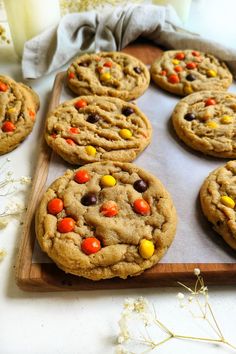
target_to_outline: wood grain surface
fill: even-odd
[[[194,268],[199,267],[204,275],[204,277],[208,284],[236,284],[236,263],[225,264],[227,263],[187,264],[178,263],[174,264],[158,264],[140,275],[136,277],[130,277],[125,280],[117,278],[99,281],[93,281],[80,277],[67,274],[62,271],[53,263],[32,263],[32,259],[35,241],[34,220],[35,211],[45,189],[45,185],[47,178],[50,162],[52,152],[42,138],[40,152],[33,182],[31,194],[29,201],[22,234],[16,270],[16,281],[19,287],[26,291],[38,291],[45,292],[49,291],[82,290],[114,289],[131,288],[138,288],[162,286],[173,286],[177,285],[177,281],[190,282],[194,282],[193,272]],[[146,64],[150,64],[153,60],[161,55],[162,50],[149,43],[143,41],[139,41],[127,47],[123,51],[133,55],[140,59]],[[61,92],[64,81],[64,77],[65,73],[59,73],[56,77],[48,110],[53,109],[59,102]]]

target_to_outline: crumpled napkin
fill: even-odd
[[[227,48],[220,44],[206,39],[185,30],[180,27],[181,23],[174,9],[170,6],[165,7],[153,5],[129,5],[121,7],[117,7],[108,11],[100,12],[92,11],[65,15],[61,20],[58,26],[49,29],[25,43],[22,61],[23,78],[37,78],[57,70],[69,61],[76,56],[87,52],[106,51],[113,51],[120,50],[139,37],[144,37],[152,41],[159,46],[163,46],[167,49],[185,49],[190,48],[213,54],[221,60],[225,61],[233,74],[236,78],[236,51],[231,48]]]

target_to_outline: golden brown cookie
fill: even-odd
[[[182,99],[175,107],[172,117],[172,121],[177,134],[187,145],[196,150],[212,156],[227,158],[236,158],[236,138],[235,134],[236,116],[236,95],[231,93],[216,91],[203,91],[192,94]]]
[[[126,102],[117,98],[94,96],[79,96],[81,97],[66,102],[58,106],[54,111],[49,113],[46,124],[45,137],[48,144],[54,151],[67,161],[73,164],[82,164],[107,160],[129,162],[135,159],[140,152],[150,143],[152,131],[150,123],[146,117],[135,104]]]
[[[113,162],[102,162],[89,164],[74,171],[69,170],[52,184],[45,193],[37,210],[36,217],[36,230],[37,238],[41,247],[58,266],[66,272],[85,277],[94,280],[116,277],[126,278],[130,275],[138,275],[158,262],[167,250],[173,240],[176,229],[177,218],[175,209],[170,196],[162,184],[157,178],[133,164]]]
[[[79,57],[70,65],[67,74],[67,83],[70,89],[75,93],[79,95],[93,95],[117,97],[127,101],[132,100],[142,95],[148,87],[150,80],[149,72],[146,66],[138,59],[130,55],[119,52],[100,52],[102,53],[86,54]]]
[[[230,161],[222,167],[218,168],[209,174],[202,186],[200,192],[200,199],[203,212],[206,217],[213,225],[214,230],[223,237],[224,240],[234,249],[236,249],[236,211],[235,207],[236,197],[236,161]]]
[[[36,93],[30,88],[24,84],[15,82],[14,80],[6,76],[0,75],[0,125],[1,123],[0,132],[0,155],[7,153],[16,148],[29,134],[32,130],[39,105],[39,99]]]
[[[221,62],[216,58],[213,55],[193,50],[184,50],[180,51],[173,50],[169,51],[166,51],[161,58],[156,60],[151,67],[151,77],[156,84],[167,91],[181,96],[185,96],[192,93],[204,90],[225,90],[232,84],[232,76],[225,63]]]

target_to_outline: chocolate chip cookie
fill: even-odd
[[[70,65],[67,74],[67,84],[72,91],[78,95],[93,95],[117,97],[127,101],[134,99],[142,95],[148,87],[150,80],[149,72],[146,66],[138,59],[130,55],[119,52],[100,52],[102,53],[86,54],[79,57]]]
[[[151,76],[153,80],[157,85],[165,90],[180,96],[185,96],[192,93],[204,90],[225,90],[232,84],[232,76],[225,63],[221,62],[216,58],[213,55],[193,50],[186,50],[180,51],[172,50],[170,51],[166,51],[161,58],[156,60],[151,67]]]
[[[230,161],[225,165],[215,170],[207,177],[200,190],[200,199],[203,212],[206,217],[213,225],[214,230],[223,237],[224,240],[234,249],[236,249],[236,212],[235,208],[236,196],[236,161]]]
[[[36,213],[36,230],[37,238],[41,247],[58,266],[66,272],[94,280],[116,277],[126,278],[130,275],[138,275],[158,262],[167,250],[175,235],[177,219],[175,209],[170,196],[162,184],[157,178],[133,164],[114,162],[102,162],[89,164],[74,171],[69,170],[52,184],[44,194]]]
[[[21,83],[17,83],[12,79],[6,76],[0,75],[0,155],[4,154],[13,150],[26,138],[32,130],[39,105],[39,99],[36,93],[29,87]]]
[[[48,144],[54,151],[67,161],[73,164],[82,164],[104,160],[129,162],[135,159],[138,154],[150,143],[152,130],[149,120],[147,118],[135,104],[126,102],[117,98],[93,96],[79,96],[81,97],[66,102],[58,106],[54,111],[49,113],[46,124],[45,137]]]
[[[236,120],[236,94],[217,91],[203,91],[192,94],[182,99],[175,107],[172,117],[172,121],[177,134],[187,145],[196,150],[212,156],[227,158],[236,158],[236,132],[235,128]]]

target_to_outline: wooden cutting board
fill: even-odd
[[[93,281],[80,277],[67,274],[62,271],[53,263],[33,263],[32,260],[34,247],[36,238],[34,228],[34,217],[36,208],[45,190],[45,186],[48,174],[52,152],[46,144],[42,139],[38,161],[34,177],[22,234],[16,270],[16,282],[21,289],[28,291],[45,291],[86,290],[136,288],[177,285],[177,281],[188,282],[193,282],[193,272],[194,268],[200,268],[208,284],[236,284],[236,263],[202,263],[198,264],[194,263],[184,263],[158,264],[140,275],[136,277],[130,277],[125,280],[117,278],[99,281]],[[162,50],[145,41],[139,41],[127,47],[123,51],[133,55],[140,59],[146,64],[152,63],[154,59],[161,55]],[[58,105],[62,88],[64,84],[64,77],[65,73],[59,73],[56,77],[48,110],[50,111]]]

